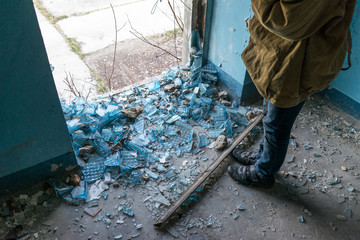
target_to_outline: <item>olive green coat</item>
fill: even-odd
[[[338,74],[345,59],[347,47],[347,35],[355,6],[356,0],[252,0],[252,9],[255,15],[249,22],[250,39],[247,47],[242,54],[242,58],[251,77],[260,94],[278,107],[292,107],[303,101],[310,95],[325,88]]]

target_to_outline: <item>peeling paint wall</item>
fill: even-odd
[[[0,179],[11,174],[19,172],[26,173],[27,169],[31,169],[35,175],[40,175],[51,171],[51,164],[60,164],[65,159],[74,161],[70,139],[56,90],[34,9],[32,1],[24,1],[2,0],[0,4],[0,100]],[[45,163],[49,163],[40,172],[33,168]],[[26,178],[23,183],[32,179]]]
[[[352,40],[352,53],[351,58],[352,66],[349,70],[345,71],[341,71],[339,75],[331,85],[337,90],[351,98],[360,104],[360,0],[358,0],[354,14],[351,26]],[[347,65],[347,60],[346,58],[344,65],[345,68]]]
[[[257,93],[246,71],[246,69],[241,58],[241,54],[248,43],[249,34],[246,21],[252,16],[251,7],[251,1],[221,0],[213,0],[208,2],[208,8],[212,6],[212,11],[207,13],[207,27],[206,31],[209,31],[205,41],[207,45],[208,52],[206,53],[207,60],[213,63],[221,69],[220,74],[221,81],[230,89],[235,93],[236,97],[243,98],[247,91],[257,95]]]

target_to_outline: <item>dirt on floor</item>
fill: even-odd
[[[83,211],[88,207],[85,203],[78,206],[70,206],[55,198],[49,188],[40,189],[44,191],[25,195],[11,194],[2,198],[0,208],[1,219],[0,224],[1,239],[17,239],[10,236],[23,236],[23,239],[170,239],[207,239],[211,240],[224,239],[312,239],[320,240],[360,239],[360,209],[359,205],[360,179],[359,159],[360,131],[359,121],[330,104],[326,97],[314,96],[307,101],[294,126],[292,133],[292,138],[287,157],[274,187],[270,189],[261,189],[239,185],[230,178],[223,167],[221,175],[204,191],[197,203],[177,214],[173,222],[161,230],[152,226],[156,219],[145,205],[150,192],[160,186],[161,182],[150,182],[144,185],[133,185],[129,187],[109,184],[108,199],[100,198],[98,208],[102,211],[95,217],[91,217]],[[135,215],[122,217],[116,214],[121,201],[131,203]],[[221,154],[218,152],[208,158],[204,165],[209,164]],[[249,148],[256,151],[260,137]],[[181,166],[184,159],[174,160]],[[233,160],[229,159],[226,164],[234,164]]]
[[[150,42],[152,45],[139,39],[132,39],[117,43],[116,55],[114,67],[114,71],[111,78],[111,76],[114,60],[114,45],[108,47],[90,54],[84,58],[84,62],[97,73],[97,74],[104,82],[108,89],[114,90],[122,88],[144,80],[153,76],[157,76],[173,67],[181,64],[182,44],[182,38],[181,33],[177,33],[176,38],[172,32],[162,34],[148,37],[146,37],[146,41]]]

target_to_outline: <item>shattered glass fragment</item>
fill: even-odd
[[[160,84],[159,82],[155,77],[154,80],[150,83],[147,85],[147,87],[149,90],[150,91],[156,91],[160,89]]]
[[[312,146],[306,145],[304,145],[304,149],[307,150],[312,149]]]
[[[107,167],[115,167],[120,166],[120,153],[118,152],[114,153],[116,154],[111,155],[105,159],[107,160],[104,161],[104,165]]]
[[[224,132],[224,129],[210,129],[205,133],[207,134],[209,138],[215,139],[221,134]]]
[[[143,173],[141,170],[133,170],[131,173],[130,178],[132,182],[138,185],[141,184],[141,177]]]
[[[100,157],[96,158],[94,158],[90,160],[82,170],[82,171],[84,175],[84,180],[87,182],[91,182],[96,180],[102,177],[105,171],[104,159]]]
[[[111,150],[107,142],[102,140],[99,140],[95,139],[88,142],[93,146],[95,150],[100,156],[105,157],[109,156],[111,154]]]
[[[87,195],[87,183],[84,181],[80,181],[80,182],[79,186],[74,187],[74,188],[71,192],[71,196],[74,198],[79,198],[86,199]]]
[[[55,192],[56,193],[56,197],[60,198],[61,197],[62,197],[66,194],[70,192],[74,187],[73,186],[69,186],[62,182],[61,180],[57,179],[49,179],[48,182],[51,185]]]
[[[159,177],[159,175],[149,170],[146,170],[145,173],[150,177],[154,179],[158,179]]]
[[[169,124],[173,123],[178,120],[181,119],[181,116],[177,115],[175,115],[173,116],[166,121],[167,124]]]
[[[112,133],[111,129],[102,129],[101,131],[101,135],[104,140],[106,141],[110,141],[111,138],[113,133]]]
[[[326,182],[326,184],[330,185],[334,185],[339,183],[342,181],[336,177],[333,178]]]
[[[122,208],[122,212],[126,215],[131,217],[134,216],[134,212],[132,211],[131,207],[127,206],[125,206]]]
[[[207,137],[205,133],[201,132],[200,131],[197,135],[197,140],[199,149],[201,147],[208,146],[206,145],[210,144],[210,140]]]
[[[206,73],[210,73],[215,74],[217,73],[217,70],[215,65],[211,63],[210,63],[206,65],[202,68],[202,72]]]

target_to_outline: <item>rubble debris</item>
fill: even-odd
[[[305,220],[303,216],[302,215],[297,218],[300,223],[305,223]]]
[[[219,135],[216,140],[215,143],[214,148],[218,150],[221,150],[227,147],[227,139],[225,135]]]
[[[101,212],[102,210],[101,208],[97,209],[89,208],[84,208],[84,212],[91,216],[91,217],[95,218],[97,215],[97,214]]]
[[[346,208],[345,211],[344,210],[346,216],[350,218],[352,218],[353,214],[352,210],[348,208]]]
[[[143,111],[143,108],[137,105],[137,106],[122,110],[121,111],[125,116],[129,118],[134,119]]]
[[[337,215],[336,217],[341,221],[346,221],[347,220],[346,216],[342,215]]]
[[[288,163],[293,163],[295,158],[295,156],[291,154],[287,154],[285,158],[285,161]]]
[[[237,209],[241,211],[245,211],[245,207],[241,206],[243,205],[239,205],[238,204]]]
[[[71,175],[70,184],[75,187],[80,185],[80,180],[81,180],[78,174],[73,174]]]

